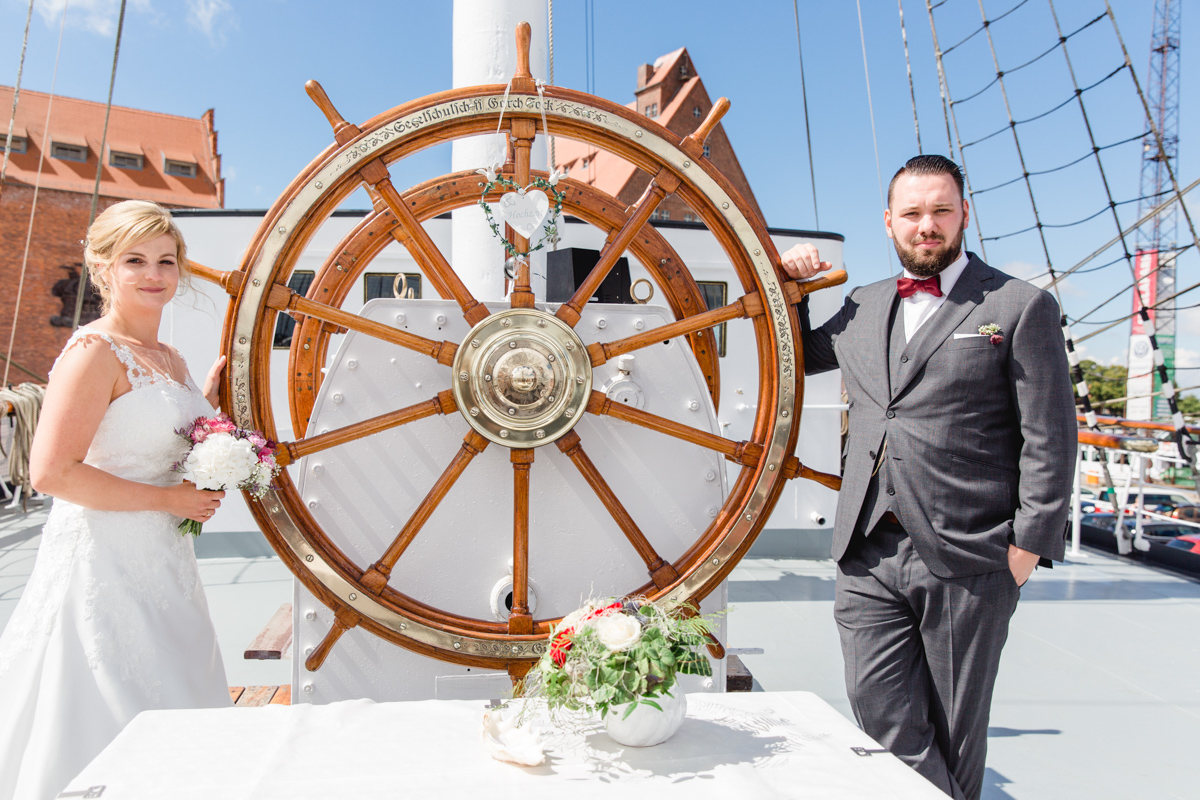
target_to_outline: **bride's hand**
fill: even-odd
[[[223,371],[226,363],[226,357],[222,354],[214,363],[207,375],[204,387],[204,396],[215,410],[219,407],[219,389]]]
[[[186,481],[166,488],[166,500],[164,510],[176,516],[204,523],[208,521],[219,507],[222,499],[225,495],[225,491],[214,491],[197,489],[194,484]]]

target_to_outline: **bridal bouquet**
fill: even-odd
[[[621,705],[629,704],[621,712],[627,718],[640,703],[662,711],[657,700],[676,686],[678,674],[712,675],[711,665],[700,649],[707,644],[710,622],[682,604],[668,609],[637,599],[592,602],[564,617],[551,633],[550,646],[524,684],[527,696],[544,698],[552,712],[559,709],[599,711],[602,719]]]
[[[259,499],[266,494],[272,479],[280,470],[275,458],[276,444],[257,431],[241,429],[224,413],[211,418],[198,417],[189,426],[175,431],[189,443],[187,454],[172,466],[172,470],[183,474],[185,480],[192,482],[197,488],[209,490],[225,490],[231,486],[244,491]],[[203,524],[187,518],[179,526],[179,532],[199,536]]]

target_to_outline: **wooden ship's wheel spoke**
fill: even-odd
[[[595,343],[587,347],[593,367],[599,366],[616,357],[679,336],[689,336],[733,319],[751,319],[764,316],[765,310],[761,297],[756,294],[748,294],[725,306],[705,312],[622,339],[606,343]],[[805,296],[819,289],[844,283],[847,277],[845,271],[839,270],[823,278],[805,282],[795,281],[785,284],[784,295],[790,304],[798,303]]]
[[[282,467],[301,458],[378,433],[396,428],[424,418],[451,413],[457,409],[452,393],[447,389],[429,400],[348,425],[341,428],[291,442],[280,442],[277,461]]]
[[[438,479],[384,553],[361,577],[361,584],[370,591],[378,595],[384,590],[392,570],[399,559],[424,526],[471,461],[488,446],[488,441],[472,431],[467,434],[462,445],[452,461]]]
[[[672,565],[660,557],[584,450],[577,433],[572,431],[556,442],[559,449],[571,460],[605,507],[645,564],[655,586],[659,589],[665,589],[678,579],[679,575]]]
[[[580,320],[583,308],[591,297],[595,295],[604,280],[635,237],[647,223],[651,214],[658,206],[679,184],[679,179],[664,168],[652,181],[632,209],[622,227],[610,235],[601,252],[597,263],[569,300],[558,309],[557,316],[573,328]]]
[[[762,443],[746,441],[739,442],[668,419],[610,399],[601,392],[593,391],[587,406],[587,411],[598,416],[610,416],[720,453],[732,462],[752,467],[757,465],[763,450]]]
[[[404,232],[411,253],[443,296],[450,297],[458,303],[469,323],[475,324],[490,315],[488,310],[473,297],[440,250],[409,209],[392,183],[390,174],[382,161],[375,159],[364,163],[358,171],[361,178],[383,201],[395,216]],[[306,85],[306,91],[333,127],[335,137],[341,145],[361,135],[361,129],[349,123],[342,117],[318,82],[309,80]]]
[[[535,451],[531,449],[513,449],[509,452],[513,471],[514,495],[513,549],[513,589],[511,613],[508,624],[510,633],[519,634],[529,634],[533,632],[533,620],[530,610],[528,596],[529,558],[529,496],[531,472]]]
[[[448,341],[440,342],[403,331],[392,327],[305,297],[296,293],[288,287],[276,284],[268,297],[268,306],[280,311],[294,312],[298,315],[309,316],[341,327],[360,332],[381,340],[428,356],[445,365],[451,364],[458,346]]]
[[[293,466],[251,511],[276,550],[313,596],[334,611],[334,623],[304,664],[315,671],[345,631],[358,627],[422,655],[521,674],[543,653],[555,615],[567,612],[540,596],[535,620],[530,579],[531,502],[535,449],[553,442],[575,467],[558,474],[573,492],[593,492],[622,533],[605,550],[628,562],[623,536],[650,574],[648,584],[604,587],[615,594],[643,594],[653,603],[698,603],[722,583],[761,530],[788,478],[802,477],[836,488],[840,478],[805,467],[794,455],[803,396],[803,360],[794,305],[809,292],[845,281],[844,273],[802,284],[781,280],[777,253],[764,224],[726,178],[703,156],[704,143],[730,105],[720,98],[694,134],[683,138],[626,107],[561,87],[538,87],[528,69],[529,26],[518,29],[518,65],[510,85],[468,87],[409,101],[356,126],[344,120],[315,81],[306,88],[333,128],[335,142],[298,175],[268,212],[237,271],[195,270],[223,287],[232,299],[222,339],[230,367],[221,402],[238,424],[276,437],[275,398],[286,397],[292,431],[312,430],[325,379],[371,388],[365,418],[283,444],[280,460]],[[545,173],[530,169],[534,137],[550,133],[610,153],[644,174],[648,187],[633,207],[579,180],[559,179],[564,212],[599,231],[605,241],[597,265],[554,315],[538,307],[527,258],[517,258],[506,309],[480,303],[423,226],[434,217],[479,201],[481,178],[473,169],[441,176],[404,190],[393,185],[391,165],[438,144],[500,131],[507,133],[511,155],[500,171],[523,188]],[[512,479],[512,537],[499,552],[512,555],[512,612],[501,619],[440,607],[414,583],[403,593],[388,583],[395,567],[433,517],[453,516],[445,499],[452,488],[497,468],[493,458],[466,469],[490,443],[506,448]],[[370,566],[342,551],[344,536],[327,534],[305,493],[334,492],[352,471],[335,468],[365,452],[374,460],[387,451],[363,440],[414,422],[457,411],[469,429],[455,455],[430,488],[382,531],[387,546]],[[709,394],[715,411],[722,395],[714,326],[745,318],[760,381],[742,442],[616,401],[592,388],[608,360],[677,338],[688,347],[660,350],[656,361],[682,371],[649,388],[667,398],[680,387]],[[715,475],[724,458],[741,466],[726,494],[711,483],[688,497],[722,497],[708,515],[689,504],[675,540],[650,541],[634,520],[648,499],[616,494],[585,450],[575,427],[585,412],[631,423],[612,432],[628,444],[700,456]],[[397,300],[359,315],[341,310],[374,258],[396,243],[410,254],[428,287],[460,310],[471,331],[459,341],[440,341],[432,321],[441,301]],[[672,195],[696,212],[732,269],[735,302],[710,311],[694,275],[649,218]],[[626,252],[645,269],[673,320],[644,331],[633,322],[660,323],[658,312],[603,312],[637,334],[587,345],[577,329],[592,296]],[[364,186],[374,208],[320,258],[321,265],[304,297],[286,287],[317,233],[342,202]],[[398,353],[395,373],[342,372],[344,359],[331,359],[330,346],[344,332],[343,351],[361,346],[368,359],[390,358],[380,341],[416,354]],[[295,316],[285,393],[272,386],[273,334],[278,313]],[[415,376],[444,375],[439,365],[450,367],[451,388],[431,398],[414,390]],[[439,422],[404,429],[419,448],[440,440]],[[509,227],[502,234],[517,253],[529,252],[532,243]],[[682,487],[687,482],[663,454],[657,466]],[[326,469],[300,469],[297,461],[322,453]],[[606,519],[597,523],[606,543],[616,532]],[[554,569],[547,556],[539,549],[537,569]],[[449,558],[459,584],[464,560]],[[393,312],[396,325],[378,321]],[[387,468],[368,477],[386,480]]]

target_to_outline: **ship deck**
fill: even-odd
[[[1190,748],[1200,739],[1200,683],[1193,675],[1200,653],[1200,581],[1088,550],[1084,556],[1033,575],[1014,616],[993,703],[984,798],[990,800],[1200,798],[1200,774]],[[729,648],[762,648],[762,653],[741,656],[755,677],[755,691],[811,690],[849,717],[837,636],[832,617],[834,570],[832,561],[749,558],[740,564],[729,580]],[[292,577],[260,540],[220,534],[198,546],[202,575],[231,685],[285,684],[290,680],[291,661],[245,661],[241,653],[282,602],[291,600]],[[35,505],[29,514],[0,511],[0,627],[7,623],[31,571],[46,512]]]

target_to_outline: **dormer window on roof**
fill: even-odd
[[[168,175],[180,177],[195,178],[197,175],[197,164],[193,162],[173,159],[169,158],[164,158],[164,172]]]
[[[710,157],[710,145],[704,143],[703,148],[703,155],[706,159]]]
[[[646,117],[652,118],[656,118],[658,115],[658,103],[651,103],[646,106],[644,113]]]
[[[60,160],[84,163],[88,161],[88,147],[85,140],[53,140],[51,146],[51,157]]]
[[[142,153],[138,152],[128,152],[131,148],[124,150],[109,149],[109,165],[113,167],[130,170],[142,170],[144,167],[144,157]]]
[[[26,153],[28,148],[28,141],[26,137],[14,135],[11,140],[9,152],[15,154]],[[3,137],[6,141],[7,136]]]
[[[699,118],[701,115],[701,110],[699,106],[695,106],[692,113],[694,118]]]

